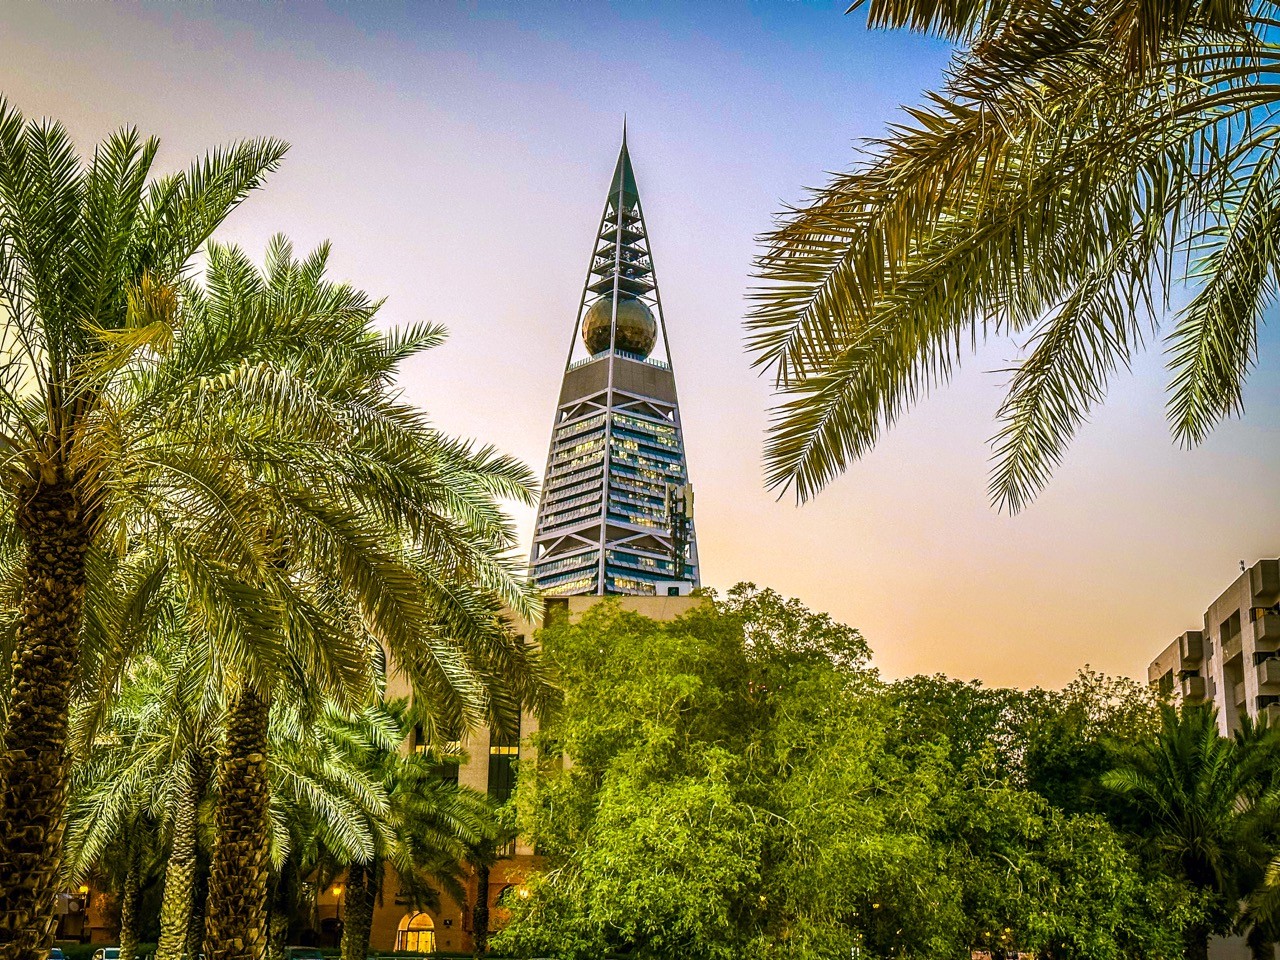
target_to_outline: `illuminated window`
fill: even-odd
[[[442,755],[451,759],[442,761],[439,765],[440,777],[447,782],[457,783],[459,774],[459,758],[462,748],[460,737],[455,732],[450,736],[447,732],[441,740],[433,744],[426,737],[423,728],[420,724],[415,726],[413,734],[413,744],[415,752],[422,755],[432,752],[433,746],[438,757]]]
[[[430,916],[425,913],[405,914],[398,926],[395,951],[423,953],[430,953],[436,951],[434,924]]]

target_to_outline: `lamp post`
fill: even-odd
[[[331,891],[335,898],[335,932],[338,944],[342,944],[344,922],[343,921],[343,906],[344,886],[341,884],[334,884]]]

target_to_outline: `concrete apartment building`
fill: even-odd
[[[1242,716],[1265,717],[1273,724],[1280,723],[1280,600],[1280,559],[1261,559],[1248,568],[1205,610],[1202,628],[1186,631],[1171,642],[1148,666],[1148,681],[1179,701],[1211,703],[1217,709],[1220,728],[1224,735],[1239,727]]]
[[[1239,727],[1242,716],[1265,717],[1271,724],[1280,723],[1280,609],[1280,559],[1261,559],[1245,570],[1204,612],[1202,627],[1179,634],[1148,666],[1148,681],[1178,702],[1210,703],[1217,709],[1219,729],[1226,736]],[[1247,960],[1252,955],[1241,936],[1214,938],[1210,943],[1209,960]]]

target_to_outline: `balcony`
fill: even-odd
[[[1205,699],[1206,688],[1204,678],[1199,676],[1185,676],[1180,681],[1180,691],[1182,699],[1189,702],[1201,701]]]
[[[1280,685],[1280,658],[1273,658],[1261,661],[1257,666],[1259,685]]]
[[[1178,647],[1180,659],[1180,670],[1194,670],[1198,668],[1204,656],[1203,632],[1198,631],[1187,631],[1178,638]]]
[[[1253,622],[1254,635],[1257,648],[1275,652],[1280,647],[1280,615],[1272,613],[1266,613],[1256,618]]]
[[[1250,586],[1254,602],[1260,605],[1268,605],[1280,599],[1280,561],[1273,559],[1259,561],[1249,570]]]
[[[1269,726],[1273,727],[1280,726],[1280,703],[1271,703],[1259,711],[1260,716],[1266,719]]]
[[[1233,695],[1233,701],[1237,706],[1241,706],[1247,702],[1247,696],[1246,685],[1243,680],[1232,685]]]
[[[1222,663],[1227,664],[1241,657],[1242,653],[1242,638],[1240,633],[1236,633],[1228,637],[1224,637],[1222,645]]]

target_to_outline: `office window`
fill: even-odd
[[[441,764],[440,771],[443,781],[458,784],[460,764],[458,759],[461,753],[462,747],[460,737],[455,733],[450,733],[447,741],[441,744],[441,750],[449,759]]]
[[[447,738],[436,744],[430,743],[426,737],[422,726],[419,724],[414,727],[412,743],[415,752],[421,755],[432,753],[437,757],[443,756],[451,759],[442,760],[438,765],[441,778],[447,782],[457,783],[459,776],[459,757],[462,749],[460,738],[456,735],[444,734]]]
[[[509,799],[514,789],[516,779],[520,738],[519,719],[515,728],[510,734],[495,730],[490,731],[490,741],[488,781],[488,794],[500,803]]]

